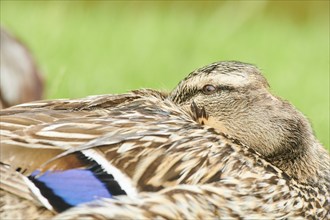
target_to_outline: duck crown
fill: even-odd
[[[263,76],[258,68],[254,65],[237,61],[219,61],[221,62],[216,62],[198,69],[192,72],[180,82],[176,88],[172,91],[170,95],[170,99],[174,102],[178,104],[183,103],[190,99],[194,94],[202,90],[204,86],[209,85],[213,85],[217,88],[223,90],[233,90],[241,88],[247,88],[251,89],[262,88],[268,88],[269,86],[268,82]]]

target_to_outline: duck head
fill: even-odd
[[[330,159],[329,155],[317,140],[314,135],[310,124],[306,117],[291,104],[271,94],[267,80],[263,77],[260,70],[255,66],[250,64],[234,61],[215,62],[214,63],[196,70],[191,73],[179,83],[177,87],[170,93],[169,98],[178,105],[187,111],[191,112],[194,119],[200,123],[213,127],[217,131],[229,135],[258,152],[271,162],[301,182],[316,183],[321,179],[325,179],[329,173]]]

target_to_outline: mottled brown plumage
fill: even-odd
[[[152,90],[140,90],[120,95],[104,95],[75,100],[65,100],[45,101],[21,105],[1,112],[1,162],[11,166],[1,165],[1,175],[19,175],[14,181],[9,178],[1,179],[2,197],[1,217],[8,216],[13,213],[8,206],[9,197],[23,204],[30,203],[34,211],[28,218],[39,218],[54,213],[39,207],[42,202],[26,192],[27,187],[7,187],[13,182],[24,185],[24,177],[36,169],[51,170],[60,170],[85,166],[92,161],[80,159],[82,155],[101,164],[103,169],[108,170],[114,167],[120,171],[116,178],[121,180],[122,188],[129,193],[125,196],[119,196],[114,199],[102,199],[66,211],[57,216],[58,219],[70,219],[85,218],[98,219],[139,218],[199,219],[212,218],[245,218],[249,219],[264,218],[329,218],[330,204],[329,187],[325,184],[314,184],[280,169],[262,152],[258,152],[258,145],[249,147],[241,140],[230,133],[231,138],[221,132],[218,125],[223,123],[215,112],[223,109],[211,108],[205,100],[212,100],[212,88],[207,89],[204,103],[197,95],[198,88],[192,88],[189,79],[197,78],[203,86],[206,69],[213,70],[224,65],[231,66],[246,65],[232,62],[226,63],[221,62],[195,72],[183,81],[169,96]],[[323,175],[315,175],[319,182],[325,182]],[[325,152],[323,162],[327,163],[329,155]],[[21,168],[20,173],[14,172],[16,168]],[[221,67],[218,74],[223,74]],[[19,201],[18,196],[24,196]],[[314,159],[321,160],[318,156]]]

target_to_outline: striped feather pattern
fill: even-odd
[[[111,173],[127,192],[127,196],[119,196],[114,199],[105,199],[92,202],[66,211],[56,218],[61,219],[94,218],[102,219],[137,218],[201,219],[218,217],[225,218],[294,218],[299,216],[304,219],[309,218],[329,218],[330,196],[326,188],[317,188],[301,185],[249,148],[207,126],[203,126],[194,121],[192,112],[184,111],[168,100],[164,94],[150,90],[141,90],[121,95],[105,95],[76,100],[64,100],[24,104],[1,112],[1,162],[10,165],[12,169],[20,169],[25,176],[37,169],[45,170],[63,170],[89,166],[89,162],[76,155],[81,154],[100,165],[105,171]]]

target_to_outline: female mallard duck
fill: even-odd
[[[138,218],[167,218],[171,219],[222,218],[330,218],[329,172],[330,156],[316,139],[306,118],[291,105],[270,94],[267,82],[255,66],[238,62],[218,62],[192,72],[168,95],[152,90],[140,90],[120,95],[104,95],[75,100],[61,100],[38,102],[20,105],[1,111],[1,184],[2,192],[1,217],[40,218],[61,213],[55,217],[61,219],[94,218],[99,219]]]

